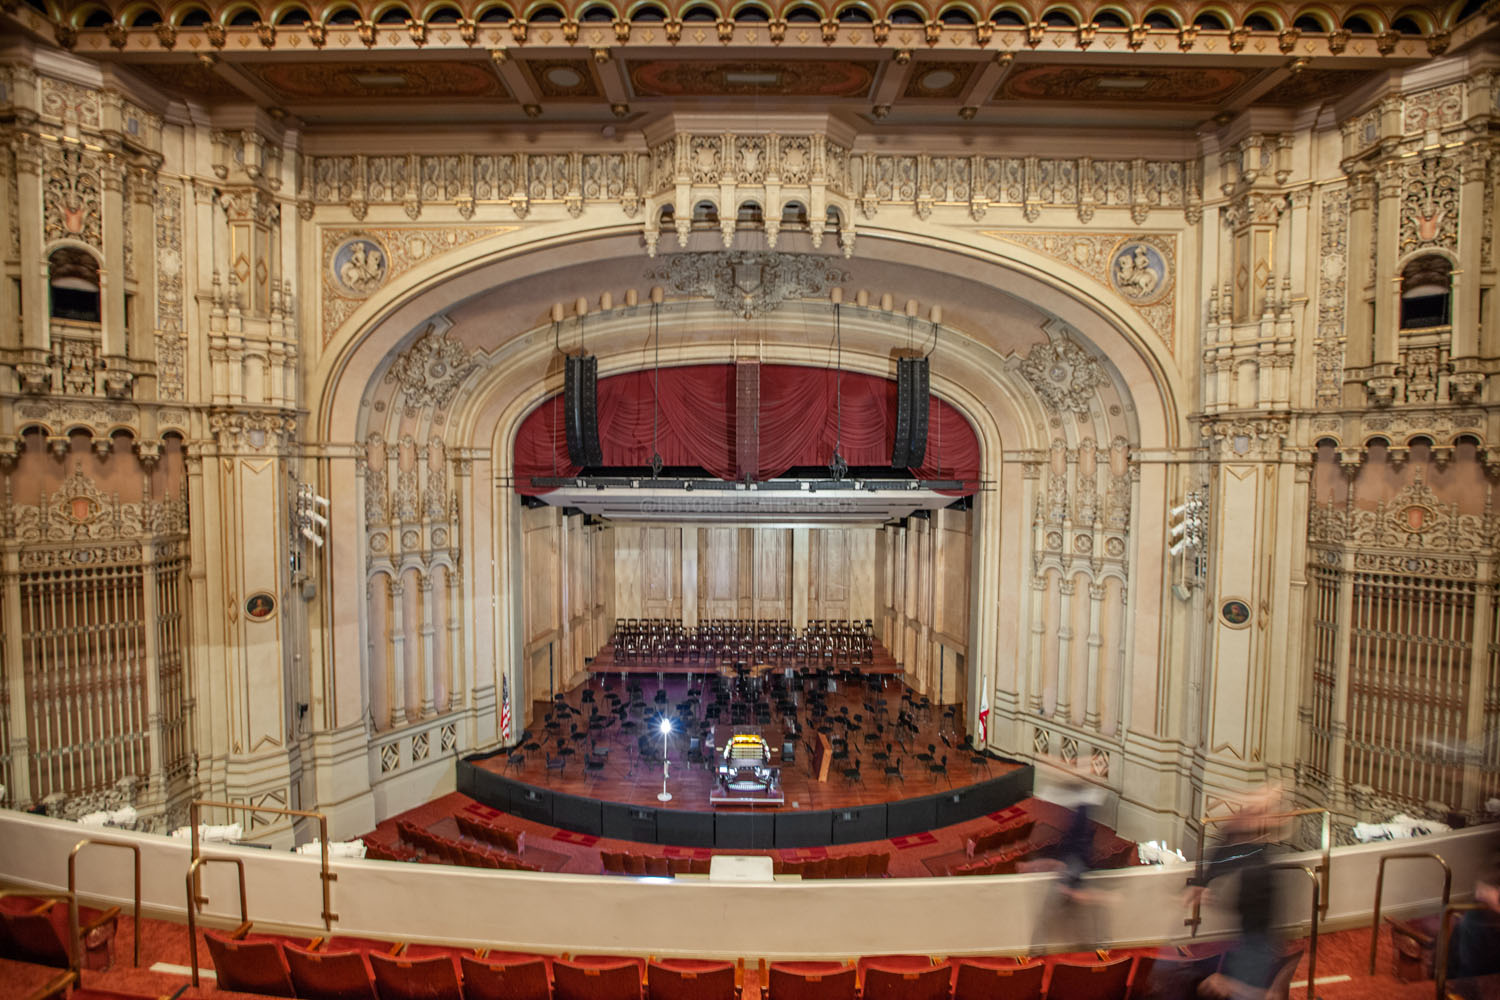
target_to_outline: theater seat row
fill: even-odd
[[[497,869],[540,871],[539,867],[528,864],[513,855],[483,843],[470,844],[432,833],[408,821],[399,821],[396,827],[401,840],[420,850],[422,854],[417,860],[429,860],[463,866]]]
[[[777,856],[773,861],[774,874],[795,874],[805,878],[869,878],[884,877],[889,871],[890,856],[887,852],[805,860],[788,860]],[[707,875],[710,869],[710,857],[669,857],[626,851],[606,851],[600,851],[602,871],[607,874],[622,874],[638,876],[674,876],[686,874]]]
[[[320,951],[268,936],[251,936],[242,928],[237,936],[208,931],[205,935],[221,988],[308,1000],[738,1000],[743,980],[743,965],[726,961],[576,956],[572,959],[519,953],[452,951],[430,955],[387,954],[376,948]],[[881,956],[849,962],[760,962],[759,982],[768,1000],[1188,1000],[1196,995],[1198,984],[1218,970],[1220,956],[1099,956],[1050,961],[991,958],[932,959],[925,956]],[[1302,952],[1285,955],[1269,996],[1282,998]]]

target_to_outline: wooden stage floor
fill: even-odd
[[[783,719],[774,712],[769,728],[742,727],[762,733],[773,748],[772,765],[781,767],[782,806],[712,806],[709,798],[716,774],[714,768],[685,762],[688,740],[683,734],[673,735],[668,744],[670,802],[659,803],[656,796],[662,789],[662,764],[636,759],[636,734],[621,733],[614,724],[597,736],[597,746],[609,748],[607,765],[601,773],[585,773],[582,760],[589,744],[584,741],[562,770],[548,769],[544,750],[557,754],[558,738],[545,734],[543,722],[551,703],[534,702],[528,727],[541,747],[526,754],[524,763],[512,766],[504,753],[476,762],[477,766],[522,782],[577,796],[627,804],[696,811],[771,811],[847,808],[913,798],[1002,776],[1020,766],[992,757],[978,763],[975,752],[964,746],[963,720],[937,703],[915,713],[919,732],[901,744],[892,725],[871,722],[869,709],[884,697],[890,721],[901,711],[906,688],[900,679],[881,674],[870,677],[870,686],[844,687],[825,696],[831,717],[846,707],[851,717],[861,715],[860,731],[851,734],[849,762],[833,761],[826,783],[814,780],[803,740],[799,738],[795,763],[781,764]],[[582,701],[584,690],[591,690],[598,703],[607,704],[607,691],[626,697],[617,668],[565,693],[565,702],[582,713],[566,719],[561,731],[569,733],[574,722],[586,726],[590,708]],[[652,725],[657,678],[634,674],[648,707],[638,733]],[[663,681],[671,707],[685,699],[690,680],[683,675],[665,674]],[[947,755],[947,775],[933,774],[916,754],[930,751],[938,762]],[[886,763],[871,756],[885,750],[888,742],[891,766],[900,764],[905,780],[885,776]],[[847,780],[842,769],[860,761],[861,780]],[[806,694],[796,714],[800,723],[807,724]]]

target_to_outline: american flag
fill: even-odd
[[[511,736],[511,711],[509,691],[508,674],[502,677],[502,700],[500,716],[501,740],[509,740]]]

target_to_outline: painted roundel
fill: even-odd
[[[387,272],[388,256],[383,246],[371,237],[361,235],[348,238],[335,249],[329,263],[333,279],[340,289],[347,295],[362,297],[371,293],[383,283]]]
[[[1110,280],[1114,289],[1133,303],[1143,305],[1158,301],[1170,291],[1172,280],[1169,262],[1160,249],[1152,243],[1141,240],[1126,240],[1116,247],[1110,257]]]
[[[1231,598],[1223,602],[1220,609],[1221,618],[1224,624],[1232,628],[1243,628],[1249,626],[1251,615],[1251,610],[1247,602],[1241,599]]]

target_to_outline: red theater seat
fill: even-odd
[[[1199,958],[1175,958],[1163,956],[1141,956],[1137,958],[1128,996],[1130,1000],[1193,1000],[1197,995],[1198,984],[1218,970],[1222,955],[1214,954]]]
[[[963,959],[958,962],[954,980],[953,1000],[1041,1000],[1046,966],[1040,962],[1028,965],[1018,965],[1009,959]]]
[[[282,947],[278,940],[239,938],[206,929],[203,934],[216,973],[218,987],[227,990],[291,997],[296,995]]]
[[[283,951],[297,996],[303,1000],[376,1000],[369,967],[362,952],[353,950],[321,952],[307,950],[286,943]]]
[[[608,959],[588,957],[573,961],[558,960],[553,963],[554,1000],[643,1000],[640,959]]]
[[[949,997],[953,971],[948,962],[933,966],[929,963],[927,968],[914,967],[911,963],[889,962],[877,959],[869,962],[865,967],[862,997],[866,1000],[945,1000]]]
[[[546,961],[540,957],[509,959],[499,961],[480,959],[466,956],[461,959],[465,1000],[549,1000],[551,993]]]
[[[1070,962],[1059,962],[1054,965],[1048,987],[1048,996],[1076,1000],[1124,1000],[1133,960],[1129,956],[1112,961],[1078,964]]]
[[[46,900],[28,896],[6,897],[0,905],[0,940],[5,954],[23,961],[63,968],[71,966],[70,956],[72,951],[68,903],[58,900]],[[119,907],[102,910],[81,906],[78,910],[79,930],[83,945],[82,967],[95,970],[108,968],[111,963],[111,948],[117,925]]]
[[[735,980],[735,966],[731,962],[682,959],[667,959],[649,962],[647,976],[649,1000],[734,1000],[736,995]]]
[[[856,995],[856,971],[854,967],[831,962],[789,962],[771,964],[769,968],[769,1000],[853,1000]]]
[[[410,959],[371,954],[370,959],[379,1000],[463,1000],[453,960],[447,955]]]

